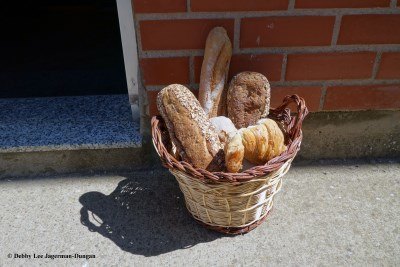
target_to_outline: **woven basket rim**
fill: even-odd
[[[302,137],[302,123],[308,112],[304,99],[296,95],[287,95],[280,106],[275,109],[270,109],[270,115],[267,117],[283,122],[287,128],[287,137],[288,141],[287,148],[283,153],[267,162],[267,164],[255,166],[239,173],[217,172],[211,172],[200,168],[196,168],[189,163],[184,161],[179,161],[170,154],[163,143],[163,139],[169,139],[169,135],[162,132],[164,122],[161,116],[153,116],[151,122],[153,144],[161,160],[164,167],[183,172],[192,177],[199,179],[203,182],[242,182],[265,176],[278,169],[284,164],[295,157],[300,148]],[[297,112],[293,117],[288,107],[293,102],[297,108]]]

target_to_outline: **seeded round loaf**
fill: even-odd
[[[184,161],[191,163],[195,167],[205,169],[212,171],[220,171],[223,165],[224,157],[223,148],[216,131],[196,98],[191,91],[184,86],[179,84],[173,84],[166,87],[160,91],[157,97],[157,107],[166,124],[171,140],[175,145],[178,152]]]

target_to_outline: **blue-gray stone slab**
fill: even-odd
[[[127,95],[100,95],[96,96],[82,96],[6,99],[0,99],[0,152],[37,151],[45,150],[66,149],[137,147],[141,145],[139,122],[133,120],[131,109]]]

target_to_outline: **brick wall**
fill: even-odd
[[[151,116],[157,113],[154,100],[158,90],[171,83],[182,83],[197,92],[204,47],[208,32],[215,26],[223,26],[227,31],[233,44],[233,55],[229,74],[230,78],[240,71],[250,70],[262,73],[270,80],[272,87],[272,106],[279,104],[285,95],[296,93],[304,97],[311,111],[341,110],[388,109],[400,109],[400,1],[392,0],[191,0],[133,0],[142,78],[149,100],[149,112]]]

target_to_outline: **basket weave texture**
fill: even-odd
[[[194,167],[189,163],[177,160],[168,152],[171,144],[168,132],[161,117],[157,116],[152,118],[152,134],[154,146],[164,166],[175,176],[184,195],[186,206],[191,215],[199,222],[207,227],[220,232],[232,234],[245,233],[253,229],[263,222],[268,213],[272,209],[274,196],[280,189],[282,185],[282,177],[289,169],[292,161],[299,150],[302,138],[301,125],[308,112],[303,99],[295,94],[284,98],[282,105],[275,109],[271,109],[268,117],[282,123],[286,131],[286,140],[287,150],[263,165],[253,167],[240,173],[212,172]],[[297,108],[297,113],[292,116],[288,106],[294,103]]]

